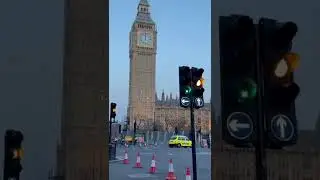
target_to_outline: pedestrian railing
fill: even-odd
[[[175,133],[173,132],[154,131],[153,131],[140,131],[136,133],[143,134],[144,134],[144,142],[148,144],[166,144],[169,140]],[[196,140],[196,144],[199,145],[202,140],[203,139],[199,136],[197,136]],[[189,136],[189,132],[186,132],[182,131],[178,133],[180,134],[178,135],[182,135]],[[131,131],[126,133],[128,134],[126,135],[132,135],[132,137],[134,133]]]

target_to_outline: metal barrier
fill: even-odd
[[[137,133],[142,134],[144,134],[144,142],[146,142],[148,144],[152,144],[156,142],[157,144],[161,143],[166,144],[170,138],[170,137],[174,135],[174,133],[173,132],[169,132],[153,131],[137,131]],[[178,133],[181,135],[184,135],[189,137],[189,132],[182,131]],[[200,144],[202,138],[199,136],[197,136],[196,141],[197,144]],[[133,131],[128,131],[126,134],[126,135],[130,135],[133,136]]]

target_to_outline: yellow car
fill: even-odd
[[[131,136],[125,136],[124,140],[126,141],[124,142],[131,143],[132,143],[133,139],[133,137]]]
[[[175,147],[190,147],[192,146],[192,142],[191,139],[190,141],[188,137],[180,135],[175,135],[171,137],[168,143],[168,144],[170,148]]]

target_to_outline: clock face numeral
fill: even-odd
[[[138,46],[143,47],[151,47],[149,48],[153,47],[153,34],[150,32],[141,32],[139,33],[138,34]]]

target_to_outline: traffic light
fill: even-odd
[[[115,118],[116,116],[116,108],[117,104],[112,102],[110,108],[110,116],[111,118]]]
[[[15,178],[15,179],[19,179],[20,174],[22,170],[21,160],[23,155],[22,143],[23,139],[23,134],[19,131],[11,130],[7,130],[5,134],[5,153],[4,172],[4,179]]]
[[[192,81],[191,85],[192,85],[193,92],[192,93],[194,102],[194,106],[196,109],[200,108],[204,106],[204,101],[203,97],[204,89],[204,80],[203,75],[204,69],[200,68],[196,68],[192,67],[191,71],[192,77],[191,81]]]
[[[295,112],[295,101],[300,91],[300,87],[295,83],[293,74],[298,65],[299,60],[299,56],[291,51],[293,43],[293,40],[298,30],[297,25],[292,22],[286,22],[282,23],[272,19],[262,18],[259,22],[261,50],[260,49],[262,65],[264,68],[264,94],[265,100],[264,104],[266,117],[266,124],[269,140],[269,146],[274,147],[280,147],[288,145],[295,144],[297,139],[297,122]]]
[[[191,72],[190,67],[186,66],[180,66],[179,69],[179,82],[180,100],[180,106],[185,108],[189,107],[192,94],[191,79]]]
[[[222,112],[221,116],[223,128],[223,139],[231,144],[238,145],[242,145],[247,144],[252,141],[254,132],[253,128],[257,119],[258,104],[257,97],[257,71],[255,26],[252,19],[248,16],[234,15],[229,16],[221,16],[219,20],[220,50],[220,61],[221,95]]]

